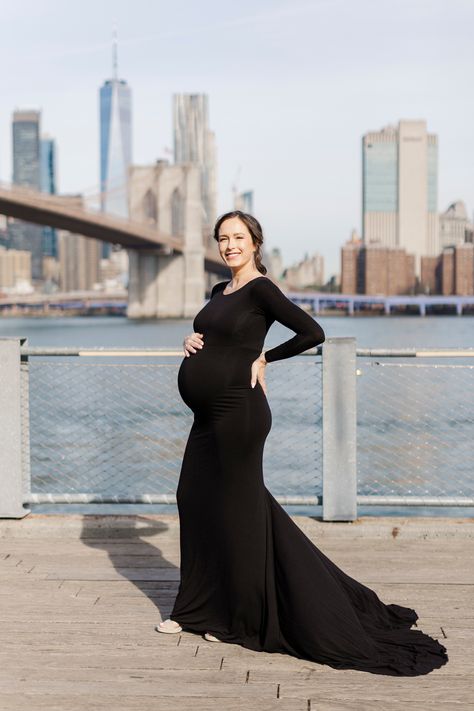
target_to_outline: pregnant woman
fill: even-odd
[[[202,634],[210,641],[234,643],[253,650],[284,653],[341,669],[348,668],[382,674],[412,676],[427,673],[447,662],[446,647],[420,631],[410,629],[418,617],[414,609],[383,603],[373,591],[347,575],[324,555],[302,532],[264,485],[262,466],[264,444],[273,420],[266,396],[265,369],[268,363],[294,356],[325,341],[323,329],[304,310],[292,303],[268,277],[261,262],[262,230],[256,218],[236,210],[219,217],[214,232],[221,258],[230,269],[233,279],[214,285],[209,301],[193,320],[194,333],[184,340],[185,355],[177,375],[180,395],[195,416],[185,450],[177,492],[180,525],[181,581],[171,616],[155,628],[162,633],[177,633],[183,629]],[[294,337],[264,353],[262,349],[267,332],[275,320],[295,331]]]

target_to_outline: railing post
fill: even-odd
[[[352,337],[328,338],[322,345],[323,429],[323,520],[334,521],[348,521],[357,519],[356,433],[356,339]]]
[[[0,518],[22,518],[31,511],[23,506],[22,432],[21,381],[21,364],[20,345],[26,339],[18,338],[0,338]]]

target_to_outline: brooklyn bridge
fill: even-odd
[[[129,282],[127,315],[132,318],[155,317],[191,317],[201,308],[212,274],[222,279],[228,275],[228,269],[218,257],[217,245],[212,239],[209,226],[204,225],[201,201],[199,168],[192,164],[171,166],[164,171],[154,167],[133,167],[130,182],[130,206],[128,219],[73,204],[67,196],[52,195],[29,188],[1,183],[0,188],[0,214],[42,226],[48,226],[123,247],[127,250],[129,261]],[[179,219],[173,219],[173,213],[179,211]]]

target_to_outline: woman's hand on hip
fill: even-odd
[[[185,337],[183,341],[183,347],[185,356],[188,357],[193,353],[197,352],[196,348],[202,349],[204,344],[203,339],[203,333],[194,332],[190,335]]]
[[[258,380],[265,394],[267,393],[267,390],[265,380],[265,367],[267,363],[263,351],[257,360],[253,361],[251,368],[251,387],[254,388]]]

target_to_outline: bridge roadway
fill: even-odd
[[[462,315],[464,306],[474,308],[474,296],[430,295],[393,295],[389,296],[381,295],[347,294],[340,293],[302,292],[291,291],[286,294],[296,303],[309,305],[316,315],[323,309],[329,306],[340,311],[345,309],[349,315],[359,312],[373,311],[375,307],[383,307],[384,312],[387,316],[392,312],[392,308],[409,307],[415,307],[422,316],[426,315],[427,308],[435,306],[451,307],[455,309],[457,315]]]
[[[0,214],[40,225],[49,226],[114,244],[118,244],[125,248],[139,251],[160,249],[166,254],[183,252],[183,240],[179,237],[166,234],[152,226],[139,222],[71,205],[71,196],[52,195],[19,186],[11,186],[2,182],[0,186]],[[205,269],[212,272],[223,273],[228,271],[216,254],[217,249],[205,249]]]
[[[200,635],[186,632],[176,635],[157,634],[153,626],[169,616],[179,583],[179,522],[176,514],[102,515],[31,514],[20,520],[0,519],[0,707],[1,711],[47,710],[76,711],[116,709],[122,711],[433,711],[473,708],[474,617],[473,613],[474,571],[472,560],[474,529],[472,518],[362,517],[354,522],[327,522],[303,516],[293,516],[295,522],[318,547],[346,572],[372,588],[385,601],[413,607],[419,615],[417,626],[447,646],[449,663],[425,676],[399,678],[331,668],[285,655],[253,652],[236,645],[208,642]]]
[[[60,291],[47,294],[36,292],[29,294],[0,294],[0,309],[5,309],[14,306],[32,307],[41,306],[56,306],[58,307],[75,305],[86,308],[92,306],[116,305],[125,306],[127,299],[127,292],[102,292],[84,291],[58,292]]]

